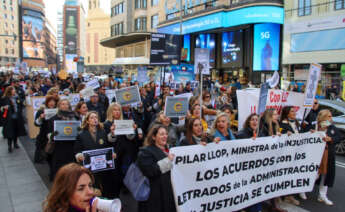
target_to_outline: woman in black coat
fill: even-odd
[[[327,205],[333,205],[333,202],[327,198],[327,193],[328,187],[333,187],[335,178],[335,145],[341,141],[339,130],[332,124],[332,113],[328,110],[321,110],[317,117],[317,131],[323,131],[327,134],[323,139],[326,143],[325,151],[324,152],[320,166],[319,171],[320,178],[318,179],[319,187],[319,194],[318,201],[323,202]]]
[[[144,143],[144,147],[140,149],[138,156],[137,162],[138,168],[142,171],[143,175],[149,179],[150,185],[150,194],[148,200],[144,202],[139,202],[139,212],[176,212],[175,204],[171,182],[170,173],[172,166],[172,162],[174,155],[168,153],[167,145],[168,133],[167,128],[162,125],[154,125],[150,130],[146,138]]]
[[[244,124],[242,129],[236,134],[235,133],[235,137],[238,139],[241,139],[252,138],[257,136],[258,120],[259,119],[257,114],[253,113],[254,114],[249,115],[246,120]]]
[[[208,143],[212,142],[212,141],[211,137],[206,135],[206,133],[204,133],[202,124],[200,119],[196,118],[189,118],[187,121],[187,123],[186,136],[181,139],[180,146],[184,146],[191,145],[200,144],[205,146]]]
[[[23,108],[24,104],[23,100],[16,95],[16,89],[12,86],[6,87],[6,89],[1,99],[0,105],[1,111],[1,119],[3,119],[3,135],[8,141],[8,152],[11,153],[13,148],[12,145],[16,148],[19,148],[17,141],[18,137],[26,135],[24,124],[24,119],[22,113]]]
[[[74,145],[75,159],[76,157],[77,162],[82,163],[85,159],[82,153],[83,151],[101,149],[111,147],[111,145],[108,141],[108,138],[112,139],[111,135],[108,136],[103,128],[103,125],[99,121],[98,112],[92,111],[87,113],[82,123],[82,129],[77,138],[77,140]],[[102,192],[102,196],[110,199],[119,198],[119,190],[113,182],[114,172],[113,170],[105,170],[107,171],[102,171],[94,173],[96,187]],[[115,157],[114,153],[111,157]]]
[[[36,138],[36,148],[34,156],[34,162],[36,163],[40,163],[44,160],[45,156],[44,150],[46,145],[48,141],[48,136],[47,138],[48,132],[48,122],[45,112],[44,114],[45,109],[55,109],[57,105],[59,99],[54,96],[50,95],[47,95],[44,103],[37,112],[35,116],[35,118],[34,125],[38,127],[39,127],[39,132]],[[49,156],[47,159],[49,164],[51,159]]]
[[[293,106],[287,106],[283,108],[282,111],[280,122],[281,133],[284,134],[288,133],[290,134],[295,133],[299,133],[300,131],[300,126],[297,120],[296,116],[296,112]]]
[[[49,132],[48,136],[50,140],[53,144],[53,147],[51,151],[51,158],[52,156],[50,175],[50,180],[52,181],[60,167],[64,166],[64,165],[74,161],[74,151],[73,149],[75,140],[54,141],[54,135],[57,135],[57,132],[54,132],[54,121],[77,121],[78,119],[75,114],[72,110],[69,102],[67,99],[63,99],[58,102],[58,111],[56,115],[49,119],[48,128],[48,132]]]

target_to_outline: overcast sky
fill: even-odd
[[[56,31],[57,28],[57,14],[58,8],[62,8],[63,4],[66,1],[64,0],[44,0],[45,6],[45,15],[49,20],[52,24],[54,27]],[[110,0],[100,0],[101,7],[104,11],[105,13],[110,14]],[[82,3],[85,10],[87,13],[88,5],[88,0],[80,0]]]

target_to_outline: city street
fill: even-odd
[[[334,202],[334,206],[327,206],[324,204],[317,201],[318,190],[315,186],[313,192],[307,194],[308,199],[305,201],[301,200],[301,204],[299,207],[287,204],[283,204],[283,208],[288,209],[288,212],[324,212],[328,211],[335,212],[343,212],[345,205],[344,199],[345,193],[344,187],[345,187],[345,156],[337,156],[336,161],[337,161],[336,170],[336,175],[335,186],[328,191],[328,198]],[[51,185],[48,178],[48,166],[45,162],[44,164],[34,164],[34,166],[46,186],[49,188]],[[25,149],[32,163],[33,163],[34,150],[35,150],[34,140],[27,137],[22,137],[21,142]],[[126,207],[125,212],[135,212],[136,204],[133,204],[134,201],[131,199],[130,195],[126,194],[122,196],[122,200]]]

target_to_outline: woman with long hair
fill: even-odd
[[[78,102],[74,110],[75,114],[76,112],[77,117],[79,117],[79,120],[83,121],[85,117],[88,112],[88,108],[86,102],[82,101]]]
[[[82,163],[85,159],[82,153],[84,151],[90,150],[101,149],[111,147],[111,145],[108,141],[108,137],[103,127],[103,123],[100,123],[98,113],[94,111],[91,111],[86,114],[85,118],[82,123],[81,131],[78,135],[77,140],[74,145],[74,149],[75,157],[77,162]],[[114,172],[115,171],[111,170],[104,171],[98,172],[94,174],[97,188],[101,191],[103,197],[110,198],[110,199],[119,197],[119,189],[112,183],[113,179]],[[115,133],[113,130],[111,134]],[[115,159],[115,154],[113,156]]]
[[[172,167],[172,162],[174,158],[173,154],[169,153],[167,142],[168,138],[168,132],[166,127],[162,125],[154,125],[150,130],[144,142],[144,147],[140,149],[138,156],[137,162],[138,168],[142,171],[143,175],[149,179],[150,185],[150,194],[148,200],[144,202],[139,202],[139,212],[176,212],[175,204],[174,200],[173,193],[170,176],[170,171]]]
[[[57,106],[58,110],[57,114],[50,119],[49,118],[48,126],[50,135],[48,135],[50,140],[49,142],[53,144],[50,151],[52,156],[50,175],[50,180],[53,180],[56,174],[60,167],[64,165],[74,161],[74,153],[73,148],[75,140],[67,140],[55,142],[54,137],[58,133],[54,129],[54,121],[77,121],[78,119],[75,114],[72,110],[70,103],[67,99],[63,99],[58,102]]]
[[[208,124],[204,117],[204,114],[202,110],[201,112],[201,109],[200,104],[194,104],[191,108],[190,110],[191,118],[196,118],[200,119],[202,123],[203,129],[206,132],[208,129]]]
[[[187,124],[185,137],[182,138],[180,144],[180,146],[182,146],[198,144],[206,145],[206,144],[211,142],[213,140],[209,137],[211,136],[207,136],[203,129],[202,124],[200,119],[196,118],[190,118],[189,120],[188,118]]]
[[[230,120],[228,114],[224,113],[219,113],[213,123],[211,131],[211,135],[212,135],[219,141],[231,140],[235,140],[236,139],[232,132],[230,128]]]
[[[22,112],[24,107],[24,103],[22,99],[17,96],[15,88],[12,86],[8,86],[5,91],[0,101],[0,105],[1,117],[3,125],[3,137],[7,139],[8,143],[8,152],[11,153],[13,148],[19,148],[18,143],[18,137],[26,135],[24,124],[24,118]]]
[[[47,134],[48,136],[48,120],[45,113],[45,109],[56,109],[59,99],[54,96],[50,95],[46,95],[45,101],[37,112],[35,116],[35,120],[34,122],[35,126],[39,127],[39,132],[36,138],[36,144],[35,142],[36,147],[34,159],[35,164],[36,163],[41,163],[46,155],[44,152],[45,147],[48,141]],[[47,160],[48,158],[48,163],[50,163],[50,159],[48,155]]]
[[[236,138],[238,139],[253,138],[257,137],[258,123],[259,116],[257,114],[253,113],[254,114],[249,115],[245,121],[245,122],[242,129],[236,134]]]
[[[341,141],[340,134],[339,130],[333,124],[332,115],[329,110],[324,109],[320,111],[317,117],[317,131],[322,131],[326,133],[326,135],[323,139],[326,143],[326,145],[320,166],[319,173],[320,176],[317,183],[319,183],[319,192],[318,201],[325,203],[327,205],[333,205],[332,201],[328,199],[327,194],[328,187],[332,187],[334,185],[335,175],[335,145]]]

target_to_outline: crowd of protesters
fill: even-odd
[[[275,136],[311,131],[324,131],[327,136],[323,138],[327,145],[321,163],[319,173],[319,201],[329,205],[334,204],[327,197],[327,188],[333,186],[335,175],[335,144],[340,141],[338,130],[332,123],[332,114],[327,110],[319,110],[317,100],[314,101],[313,109],[302,124],[297,121],[294,107],[288,106],[283,108],[280,117],[275,109],[267,109],[261,116],[254,114],[248,116],[241,130],[237,130],[237,114],[238,106],[236,94],[236,89],[241,89],[239,85],[226,87],[208,82],[201,94],[197,88],[191,88],[190,82],[179,85],[177,89],[173,91],[168,84],[161,85],[161,92],[157,95],[155,81],[142,85],[137,82],[126,81],[118,82],[112,76],[100,81],[100,87],[96,89],[88,102],[81,96],[81,100],[73,109],[68,99],[60,97],[72,93],[78,93],[85,88],[85,80],[81,74],[74,78],[70,75],[67,79],[62,80],[53,75],[49,77],[14,75],[9,74],[1,76],[0,83],[2,92],[0,104],[3,133],[8,142],[8,152],[12,152],[14,148],[18,148],[18,137],[26,134],[24,125],[25,119],[23,112],[26,97],[39,96],[45,96],[45,101],[34,117],[34,124],[40,129],[36,139],[35,163],[49,163],[49,177],[52,182],[56,177],[61,178],[63,174],[57,174],[60,168],[72,162],[82,164],[84,157],[82,151],[114,147],[115,169],[92,174],[84,169],[77,168],[81,174],[71,182],[66,179],[67,186],[77,189],[78,180],[84,173],[87,178],[85,200],[89,201],[91,196],[100,195],[110,199],[119,198],[121,191],[125,189],[123,180],[130,165],[135,162],[144,175],[149,179],[151,192],[147,201],[138,203],[138,211],[163,212],[176,211],[170,178],[170,172],[174,155],[169,152],[169,148],[176,146],[195,145],[207,145],[212,142],[216,143],[238,139]],[[166,97],[185,93],[191,93],[188,116],[181,118],[169,118],[163,112]],[[138,84],[142,102],[135,106],[131,105],[120,105],[113,99],[109,99],[104,92],[108,89],[119,89]],[[81,120],[81,126],[77,140],[60,142],[54,142],[54,136],[58,133],[54,129],[54,120]],[[74,190],[70,188],[65,188],[70,193],[62,200],[69,202],[60,202],[53,198],[58,188],[53,187],[45,205],[45,211],[65,211],[78,211],[73,209],[78,206],[69,201],[67,196],[71,196]],[[298,198],[306,199],[307,195],[303,193],[273,199],[267,203],[272,211],[287,211],[279,207],[282,200],[292,204],[300,205]],[[134,134],[122,135],[115,135],[115,120],[134,120]],[[59,110],[56,115],[47,120],[44,113],[46,108]],[[249,212],[262,210],[263,202],[244,209]],[[87,189],[90,183],[95,188],[91,191]]]

